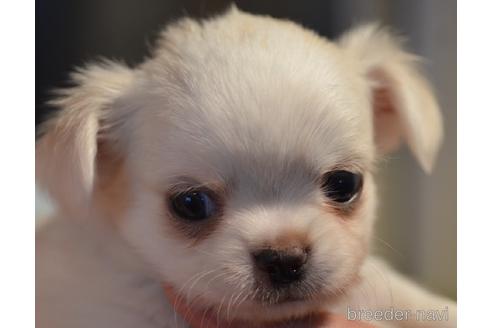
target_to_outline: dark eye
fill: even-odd
[[[362,175],[360,174],[342,170],[336,170],[328,173],[324,175],[323,180],[322,188],[325,195],[329,199],[338,203],[346,203],[350,201],[356,197],[360,191],[362,186]]]
[[[183,219],[191,221],[198,221],[206,219],[212,216],[216,213],[216,204],[210,192],[196,190],[198,191],[190,191],[181,193],[171,196],[170,201],[170,206],[175,215],[176,215]]]

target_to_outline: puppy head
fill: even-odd
[[[67,213],[80,213],[84,207],[96,208],[115,223],[118,230],[181,296],[194,304],[204,304],[229,317],[275,320],[317,311],[325,302],[338,296],[357,279],[358,269],[368,250],[374,217],[375,195],[372,171],[375,159],[405,140],[425,170],[430,169],[441,138],[441,122],[436,102],[427,84],[413,66],[414,58],[402,50],[396,40],[385,31],[369,26],[351,31],[337,43],[332,43],[292,23],[230,10],[226,15],[201,23],[186,19],[166,28],[152,58],[133,70],[114,64],[90,66],[76,76],[77,87],[64,92],[55,103],[64,109],[47,126],[46,133],[37,144],[37,175]]]

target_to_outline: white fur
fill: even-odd
[[[379,133],[378,141],[403,136],[425,170],[430,171],[441,139],[441,121],[435,99],[427,84],[414,68],[411,58],[388,33],[371,26],[351,31],[336,44],[290,22],[246,14],[233,8],[225,15],[200,23],[186,18],[165,29],[152,57],[133,69],[112,62],[89,66],[75,76],[76,87],[65,91],[53,102],[63,110],[46,127],[46,132],[37,145],[37,177],[59,203],[62,217],[40,231],[37,238],[37,321],[40,327],[172,327],[183,324],[166,302],[159,287],[160,280],[169,283],[192,300],[200,295],[217,308],[226,301],[233,318],[280,319],[322,308],[342,312],[345,305],[376,307],[402,306],[415,308],[446,305],[454,312],[452,303],[425,292],[381,264],[376,264],[391,283],[381,279],[367,268],[376,201],[372,170],[382,147],[374,142],[373,122],[379,121],[372,98],[374,88],[386,88],[393,101],[392,121],[383,123],[403,127],[395,133]],[[268,242],[290,230],[307,236],[313,250],[308,278],[324,300],[274,306],[259,305],[247,297],[254,293],[254,280],[249,252],[256,244]],[[219,183],[226,189],[227,198],[222,221],[209,236],[195,244],[178,234],[166,218],[165,193],[180,177],[191,177],[201,183]],[[130,198],[120,218],[110,218],[97,205],[94,195],[98,180],[97,155],[101,144],[109,145],[124,162]],[[338,167],[364,172],[364,186],[360,208],[348,219],[323,209],[323,195],[314,181],[324,173]],[[368,293],[381,302],[363,301],[358,290]],[[107,219],[117,221],[115,229],[106,224]],[[395,299],[383,298],[389,288]]]
[[[77,213],[86,206],[92,192],[94,178],[98,133],[104,129],[101,124],[106,107],[110,105],[115,98],[120,95],[131,82],[133,74],[128,68],[116,63],[107,61],[97,65],[90,65],[71,75],[72,79],[78,86],[71,89],[58,90],[59,97],[53,100],[51,104],[63,109],[57,116],[46,124],[43,129],[43,138],[36,143],[36,176],[40,184],[48,190],[64,211],[72,215]]]

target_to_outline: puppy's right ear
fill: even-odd
[[[398,37],[374,24],[358,27],[344,34],[340,40],[340,44],[356,61],[361,75],[369,85],[372,93],[373,119],[376,145],[381,155],[395,150],[399,145],[401,140],[405,141],[425,171],[430,173],[442,140],[443,130],[442,120],[437,101],[431,87],[417,67],[418,57],[404,50]]]
[[[99,139],[102,131],[111,125],[109,119],[114,101],[118,98],[129,88],[133,81],[133,71],[127,67],[110,61],[106,61],[99,64],[93,64],[77,71],[71,76],[75,86],[67,89],[59,90],[57,98],[49,103],[59,109],[56,116],[46,122],[42,128],[41,137],[36,144],[36,179],[43,189],[47,190],[62,211],[74,212],[87,207],[92,193],[95,178],[96,162]]]

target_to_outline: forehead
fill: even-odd
[[[217,33],[223,33],[220,28],[209,32],[205,24],[205,30],[169,44],[164,43],[154,59],[147,63],[143,69],[141,92],[145,94],[145,108],[138,113],[146,128],[138,133],[141,138],[140,150],[153,154],[156,160],[148,163],[159,163],[165,171],[197,171],[189,174],[211,173],[225,175],[277,176],[283,172],[288,176],[302,175],[311,176],[335,166],[354,165],[364,168],[372,161],[372,136],[368,93],[352,68],[338,48],[314,35],[291,25],[281,26],[282,36],[273,29],[249,28],[248,35],[239,40],[225,36],[217,43]],[[233,24],[228,33],[238,27]]]

